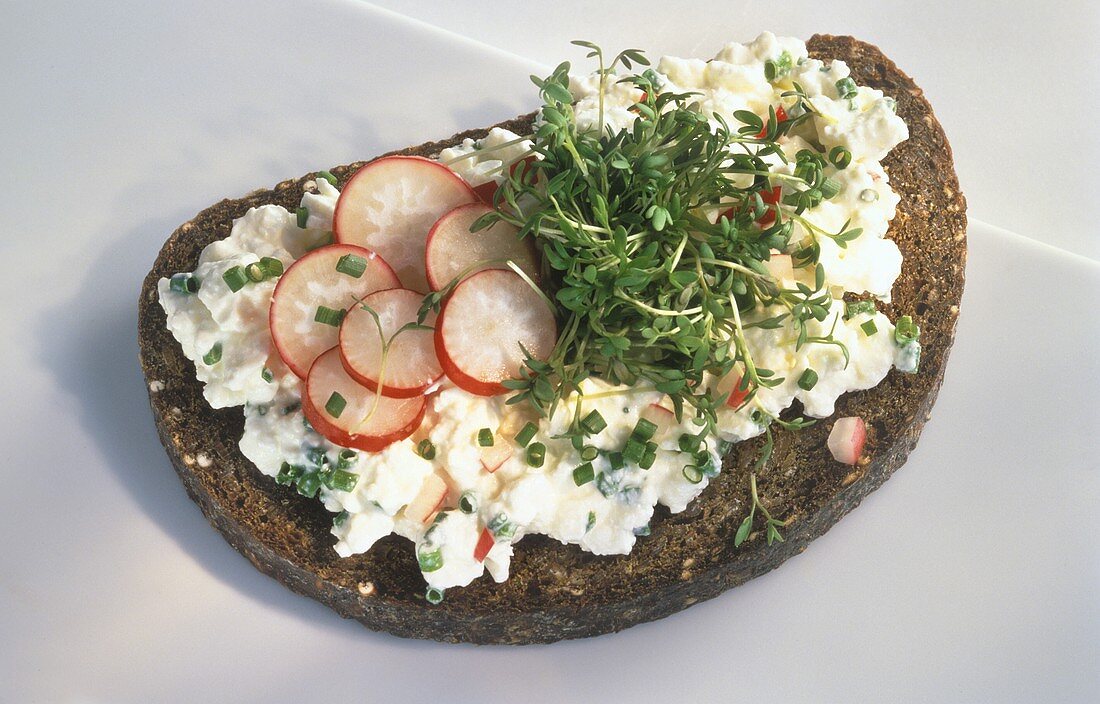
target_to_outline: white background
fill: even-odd
[[[0,7],[0,169],[8,194],[0,227],[0,364],[3,371],[0,484],[0,702],[385,701],[531,702],[592,701],[1095,701],[1100,693],[1100,469],[1094,396],[1100,388],[1095,315],[1100,283],[1092,174],[1097,164],[1095,10],[1082,1],[1045,12],[1035,7],[830,2],[817,4],[701,2],[673,8],[652,2],[519,4],[400,8],[442,29],[358,2],[6,3]],[[513,116],[535,106],[527,74],[557,60],[572,37],[704,57],[730,39],[748,40],[763,28],[805,37],[815,31],[849,32],[879,44],[925,87],[954,144],[972,216],[968,278],[957,342],[934,416],[909,463],[857,511],[776,572],[668,619],[598,639],[519,649],[411,642],[369,632],[259,574],[211,529],[186,496],[155,437],[136,356],[136,298],[141,279],[171,229],[207,204],[288,177]]]

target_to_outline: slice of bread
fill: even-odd
[[[323,602],[343,616],[400,636],[481,643],[535,643],[598,635],[666,616],[767,572],[803,550],[891,475],[914,447],[940,387],[957,320],[966,260],[965,209],[947,140],[920,88],[877,48],[852,38],[816,35],[808,43],[812,57],[847,61],[857,82],[881,89],[894,98],[911,134],[884,162],[901,202],[889,233],[904,253],[904,269],[893,290],[893,304],[882,306],[889,316],[912,315],[921,327],[924,352],[919,374],[892,373],[878,387],[841,398],[836,416],[861,415],[870,429],[864,464],[852,468],[834,461],[825,446],[831,420],[797,432],[778,431],[774,457],[759,477],[761,498],[788,522],[784,542],[767,546],[761,531],[735,550],[734,533],[749,509],[748,472],[760,449],[760,439],[733,447],[721,474],[685,512],[673,515],[659,508],[649,538],[641,538],[630,555],[600,558],[541,536],[528,536],[517,544],[510,578],[500,585],[485,577],[464,588],[451,590],[442,604],[433,607],[424,600],[424,583],[407,540],[392,535],[364,554],[340,559],[332,548],[331,517],[316,500],[308,500],[259,473],[237,449],[244,421],[240,408],[213,410],[204,400],[193,367],[167,330],[155,287],[159,278],[193,268],[204,245],[229,234],[233,220],[255,206],[272,202],[294,210],[311,175],[212,206],[176,230],[165,244],[144,283],[139,302],[139,351],[158,433],[186,489],[212,523],[253,565],[300,593]],[[488,129],[478,129],[395,153],[430,156],[466,137],[480,138]],[[531,125],[530,114],[499,125],[521,133]],[[359,162],[331,170],[343,184],[363,163]]]

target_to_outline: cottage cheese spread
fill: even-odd
[[[267,328],[273,281],[255,282],[233,294],[221,278],[225,270],[272,256],[287,265],[330,232],[338,190],[322,179],[301,198],[309,217],[302,229],[294,214],[274,204],[253,209],[235,222],[230,236],[205,248],[194,273],[202,287],[193,295],[173,291],[167,278],[158,286],[169,327],[204,384],[204,394],[212,407],[244,406],[245,427],[239,448],[265,475],[276,476],[283,464],[339,463],[359,478],[350,491],[321,488],[323,504],[337,515],[335,549],[342,557],[366,551],[379,539],[394,532],[413,540],[418,554],[439,554],[424,578],[436,590],[469,584],[487,570],[496,581],[506,580],[514,543],[529,533],[540,533],[598,554],[626,554],[647,528],[657,503],[679,513],[707,486],[709,476],[686,478],[676,439],[696,429],[687,418],[660,431],[656,461],[648,471],[631,465],[614,470],[602,452],[592,464],[600,479],[577,487],[572,472],[583,461],[568,440],[554,438],[569,424],[564,410],[542,424],[535,439],[547,446],[544,465],[532,469],[518,451],[492,474],[483,469],[476,440],[479,429],[490,428],[509,438],[528,420],[522,406],[507,406],[505,397],[475,397],[444,379],[429,397],[427,419],[418,433],[377,453],[343,453],[311,428],[300,411],[301,381],[280,361]],[[797,80],[818,111],[803,132],[782,138],[789,165],[772,156],[774,171],[792,173],[794,155],[811,139],[828,148],[839,145],[851,151],[852,162],[845,170],[827,169],[841,184],[840,194],[803,213],[808,222],[834,232],[849,222],[863,233],[844,249],[821,237],[821,256],[834,296],[846,291],[888,299],[902,262],[897,246],[885,236],[899,200],[878,160],[909,134],[882,92],[861,86],[854,97],[840,98],[835,83],[850,73],[844,62],[809,60],[804,43],[765,33],[749,44],[729,44],[711,62],[665,57],[655,66],[664,89],[692,93],[705,114],[717,113],[734,125],[734,110],[765,114]],[[774,329],[747,327],[745,340],[758,364],[785,378],[777,387],[759,389],[755,404],[719,412],[719,434],[726,441],[740,441],[765,432],[757,407],[775,416],[798,399],[809,416],[828,417],[841,393],[877,386],[892,367],[914,371],[920,347],[895,345],[891,321],[878,312],[844,317],[844,303],[837,299],[825,321],[809,321],[809,335],[832,335],[850,351],[847,364],[839,346],[810,344],[796,351],[789,322]],[[603,450],[620,449],[646,407],[664,400],[659,392],[589,380],[561,409],[582,401],[585,410],[599,410],[608,427],[590,441]],[[451,167],[474,186],[502,177],[504,166],[523,156],[531,146],[517,135],[495,128],[480,143],[469,139],[440,154],[443,162],[468,155]],[[446,480],[452,500],[465,493],[477,505],[443,510],[429,526],[406,518],[403,512],[433,472]],[[629,84],[609,83],[604,98],[604,123],[615,129],[630,126],[639,92]],[[598,78],[589,76],[571,79],[579,126],[599,128]],[[765,79],[764,61],[779,59],[785,52],[792,62],[790,76],[773,83]],[[482,563],[473,557],[480,533],[486,525],[494,528],[495,542]],[[797,385],[801,373],[812,367],[820,381],[808,392]],[[417,454],[417,443],[427,438],[438,450],[430,461]],[[748,324],[777,314],[764,308],[745,317]],[[210,365],[202,358],[220,344],[221,360]],[[795,268],[785,280],[791,287],[806,274]],[[714,467],[721,467],[717,448],[710,448]],[[807,235],[797,225],[792,243]],[[867,334],[866,322],[872,321],[879,334]]]

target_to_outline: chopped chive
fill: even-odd
[[[472,514],[476,512],[478,508],[478,502],[476,496],[470,491],[466,491],[459,497],[458,506],[461,512],[465,514]]]
[[[678,446],[681,451],[686,452],[695,452],[699,447],[701,440],[697,435],[689,434],[685,433],[680,436],[678,440]]]
[[[477,438],[478,445],[482,447],[490,447],[494,445],[494,438],[492,430],[488,428],[483,428],[478,431]]]
[[[292,483],[303,474],[304,468],[297,465],[292,465],[285,461],[281,465],[280,469],[276,477],[276,482],[281,485],[288,485]]]
[[[248,280],[248,276],[241,266],[233,266],[224,272],[222,276],[224,281],[232,292],[237,292],[247,284]]]
[[[643,441],[648,441],[652,439],[658,428],[656,424],[644,418],[640,418],[637,422],[632,432],[632,435]]]
[[[333,392],[330,396],[325,406],[325,409],[328,414],[334,418],[339,418],[347,404],[346,400],[342,395],[337,392]]]
[[[345,310],[332,309],[322,305],[318,307],[314,318],[315,322],[321,323],[335,327],[339,327],[345,314]]]
[[[546,448],[544,444],[540,442],[535,442],[527,446],[526,453],[526,460],[529,466],[538,468],[543,466],[545,459]]]
[[[526,447],[529,442],[534,438],[538,430],[538,426],[532,422],[528,422],[524,426],[515,436],[515,442],[522,447]]]
[[[579,452],[584,446],[584,437],[581,435],[574,435],[570,437],[570,443],[573,448]]]
[[[635,536],[642,537],[649,536],[651,533],[651,528],[648,523],[644,525],[633,529],[633,533]]]
[[[261,378],[266,382],[270,383],[274,380],[274,375],[271,369],[265,366],[261,372]]]
[[[580,421],[580,425],[587,435],[592,435],[597,434],[604,430],[607,426],[605,419],[597,410],[593,410]]]
[[[342,470],[353,466],[358,459],[358,453],[353,450],[348,449],[344,449],[339,452],[336,469]]]
[[[317,472],[311,472],[298,479],[296,486],[298,493],[309,498],[315,497],[321,485],[321,480]]]
[[[641,469],[646,470],[650,469],[656,461],[656,452],[647,450],[638,464]]]
[[[316,466],[322,466],[327,464],[328,460],[326,452],[322,447],[310,447],[306,452],[307,461]]]
[[[869,300],[863,300],[846,303],[844,319],[848,320],[860,314],[869,313],[873,314],[876,310],[874,302]]]
[[[812,390],[818,381],[818,374],[811,368],[806,368],[797,381],[797,385],[802,389],[808,391]]]
[[[693,484],[697,484],[701,482],[703,478],[703,473],[699,468],[693,465],[686,465],[682,471],[683,477]]]
[[[584,447],[581,451],[581,459],[587,462],[595,460],[598,455],[598,449],[594,446],[589,445]]]
[[[646,451],[646,446],[644,442],[632,436],[627,441],[622,451],[622,455],[626,460],[637,464],[641,462]]]
[[[345,274],[354,278],[361,278],[367,267],[367,260],[360,256],[352,254],[345,254],[338,259],[336,266],[336,270],[341,273]]]
[[[309,218],[309,212],[308,208],[301,206],[295,210],[297,226],[301,229],[305,229]]]
[[[424,460],[431,460],[435,458],[436,454],[436,448],[432,442],[427,439],[422,439],[417,445],[417,452]]]
[[[608,473],[600,473],[597,478],[596,485],[601,494],[606,498],[610,498],[615,492],[617,488],[616,482],[613,479]]]
[[[836,196],[841,191],[841,185],[839,181],[832,177],[828,177],[820,184],[820,190],[823,198],[827,200]]]
[[[574,482],[577,486],[581,486],[590,482],[595,478],[595,473],[594,468],[591,462],[585,462],[585,463],[575,468],[572,473]]]
[[[836,168],[842,170],[848,167],[852,160],[852,155],[850,151],[844,147],[839,145],[832,148],[829,153],[829,160]]]
[[[792,57],[789,52],[783,51],[775,60],[765,60],[764,69],[766,79],[770,82],[789,73],[792,67]]]
[[[877,191],[871,188],[868,188],[861,191],[859,196],[862,201],[867,202],[873,202],[879,200],[879,195]]]
[[[218,363],[222,357],[222,344],[220,341],[215,343],[207,353],[203,356],[202,360],[208,367]]]
[[[850,99],[855,97],[858,93],[858,88],[854,80],[849,77],[845,77],[837,81],[835,84],[839,99]]]
[[[596,520],[596,515],[595,511],[589,511],[588,513],[585,530],[585,533],[589,532],[594,527]]]
[[[298,411],[301,407],[301,402],[299,401],[290,404],[284,407],[281,412],[284,416]]]
[[[612,452],[608,454],[608,459],[612,470],[617,470],[622,469],[625,465],[625,461],[622,452]]]
[[[358,474],[351,473],[341,469],[334,469],[330,475],[329,486],[332,489],[349,492],[353,490],[359,478]]]
[[[182,294],[195,294],[199,289],[199,281],[192,273],[177,273],[172,276],[170,280],[170,290]]]
[[[914,323],[911,316],[906,315],[898,318],[895,328],[895,340],[898,344],[903,345],[919,339],[920,333],[920,329],[918,325]]]
[[[333,519],[333,527],[339,527],[346,521],[349,516],[349,512],[345,510],[341,510]]]
[[[492,518],[486,526],[494,536],[507,539],[513,537],[517,528],[515,524],[511,522],[506,513],[501,512]]]
[[[873,319],[866,321],[860,326],[866,336],[871,336],[877,333],[877,327]]]
[[[263,281],[265,277],[263,268],[259,262],[253,262],[244,267],[244,271],[249,281],[256,283]]]
[[[885,96],[883,99],[889,110],[896,113],[896,99],[890,96]]]
[[[317,173],[317,177],[321,178],[329,182],[333,187],[337,186],[337,179],[330,171],[326,170],[322,170]]]
[[[273,257],[263,257],[259,260],[259,264],[263,270],[264,278],[275,278],[282,275],[284,271],[284,266],[281,260]]]
[[[432,605],[439,605],[444,599],[444,590],[433,587],[428,587],[425,593],[425,598],[428,603]]]
[[[422,572],[431,572],[441,569],[443,564],[442,548],[437,549],[425,552],[423,551],[418,551],[417,555],[419,567]]]

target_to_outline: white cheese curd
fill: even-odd
[[[482,140],[465,139],[458,145],[442,150],[439,156],[440,161],[447,164],[473,187],[492,181],[502,182],[508,176],[508,167],[523,157],[530,151],[532,144],[530,140],[522,139],[516,133],[494,126]]]
[[[296,215],[276,205],[252,209],[235,223],[230,236],[205,248],[193,273],[201,282],[197,294],[173,292],[168,278],[158,283],[170,330],[195,368],[211,407],[244,406],[245,424],[240,450],[263,473],[320,499],[334,515],[334,548],[341,557],[361,553],[392,532],[410,539],[429,587],[439,591],[466,584],[488,572],[498,582],[507,578],[514,544],[528,534],[542,534],[600,555],[628,553],[647,531],[657,504],[681,512],[704,490],[722,463],[716,438],[707,443],[708,466],[678,448],[681,435],[698,433],[688,414],[677,422],[663,394],[647,387],[616,386],[591,378],[562,402],[524,448],[513,437],[535,416],[527,404],[507,405],[507,396],[473,396],[445,379],[430,391],[423,426],[412,436],[375,453],[343,451],[312,430],[300,410],[301,383],[281,361],[272,344],[266,321],[275,281],[249,283],[233,293],[221,276],[230,268],[274,256],[287,266],[330,234],[338,190],[320,178],[301,197],[309,217],[299,229]],[[654,64],[655,81],[662,91],[693,92],[699,109],[717,125],[716,113],[736,129],[735,111],[748,110],[766,118],[770,109],[794,104],[782,95],[798,81],[812,106],[810,119],[779,140],[786,158],[770,154],[765,161],[776,174],[793,175],[798,151],[844,146],[853,158],[847,168],[824,167],[840,186],[836,195],[805,211],[792,233],[790,251],[816,240],[833,301],[824,320],[806,322],[809,338],[831,336],[843,346],[810,342],[800,347],[790,318],[773,330],[752,324],[783,312],[778,306],[744,314],[745,340],[756,367],[770,369],[779,384],[762,389],[743,407],[723,407],[718,414],[718,438],[734,443],[763,433],[769,420],[799,401],[808,417],[828,417],[841,394],[877,386],[892,368],[914,372],[919,364],[920,343],[896,344],[893,324],[881,313],[858,313],[845,320],[844,291],[887,300],[901,267],[901,252],[886,235],[899,201],[879,161],[909,133],[882,92],[858,86],[853,97],[841,97],[836,83],[850,75],[844,62],[809,59],[803,42],[766,33],[747,44],[730,43],[710,61],[664,57]],[[474,186],[504,179],[509,165],[527,156],[531,141],[496,127],[480,140],[468,140],[442,151],[438,158]],[[642,91],[611,76],[602,82],[596,74],[569,79],[579,129],[629,128]],[[647,469],[616,458],[642,417],[658,422],[652,466]],[[607,426],[586,441],[599,450],[589,473],[578,449],[561,436],[573,418],[597,411]],[[769,266],[785,288],[814,283],[813,268],[794,268],[777,252]],[[494,471],[487,469],[477,435],[485,428],[494,433]],[[446,488],[440,512],[421,520],[424,505],[441,491],[439,479]],[[529,464],[526,449],[536,442],[546,446],[541,466]],[[335,468],[352,475],[349,483],[323,485]],[[846,228],[863,229],[842,247],[832,237]],[[809,391],[797,382],[810,369],[818,376]],[[782,74],[769,81],[764,71],[766,61],[775,62]],[[417,450],[420,441],[432,444],[435,457],[426,460]],[[202,359],[219,343],[221,359],[208,364]],[[730,389],[737,369],[728,378],[709,382]],[[419,498],[420,512],[405,514]]]

